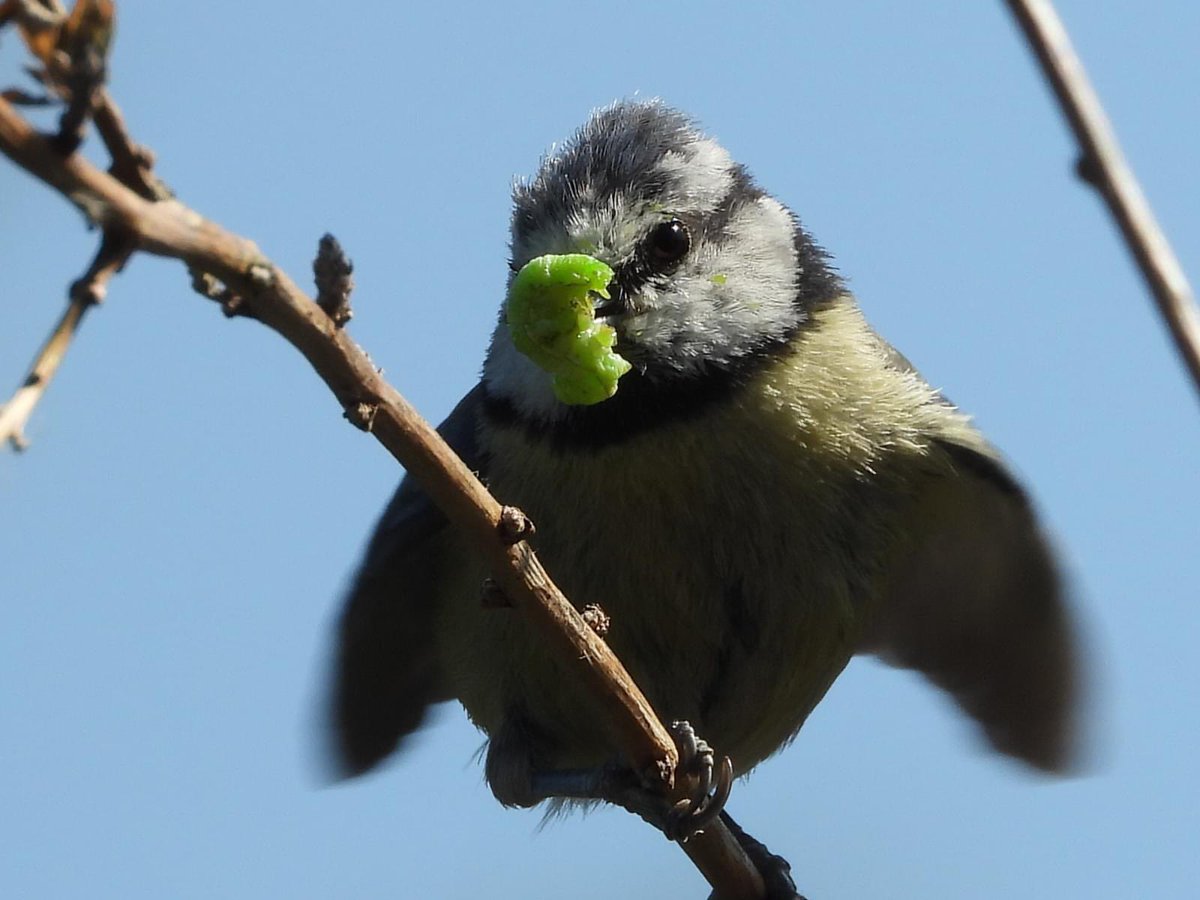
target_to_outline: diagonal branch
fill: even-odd
[[[94,121],[113,162],[109,171],[123,184],[149,199],[165,199],[170,193],[152,173],[152,155],[132,142],[117,108],[104,86],[115,15],[113,0],[79,0],[70,14],[58,0],[5,0],[0,6],[0,27],[14,19],[29,50],[44,65],[29,72],[49,93],[37,98],[15,89],[3,92],[4,100],[49,106],[57,96],[65,101],[58,132],[51,143],[64,156],[74,151],[83,140],[88,121]],[[70,288],[68,309],[38,354],[23,385],[0,411],[0,445],[10,442],[15,449],[23,449],[27,444],[24,432],[33,411],[42,398],[88,308],[102,300],[111,277],[121,270],[136,247],[130,235],[117,229],[105,228],[98,252],[85,274]]]
[[[295,346],[325,381],[353,423],[374,434],[484,556],[500,588],[579,678],[583,700],[596,712],[612,741],[648,785],[659,786],[672,802],[687,796],[689,784],[673,777],[679,760],[675,744],[640,690],[610,650],[552,582],[527,542],[504,539],[504,510],[433,429],[379,373],[369,359],[336,322],[248,240],[225,230],[172,198],[152,202],[76,154],[63,157],[6,102],[0,98],[0,152],[68,198],[91,221],[111,233],[126,235],[132,248],[184,261],[206,294],[221,296],[223,304],[237,303]],[[762,897],[762,878],[724,824],[718,821],[683,847],[723,900]]]
[[[1197,389],[1200,389],[1200,314],[1186,277],[1118,143],[1111,124],[1062,23],[1050,0],[1006,0],[1038,59],[1082,150],[1078,166],[1079,175],[1101,193],[1137,262]]]
[[[84,274],[70,288],[68,306],[49,337],[38,352],[27,376],[9,401],[0,407],[0,444],[10,443],[15,450],[24,450],[29,445],[24,432],[29,419],[59,367],[85,313],[103,300],[112,277],[123,268],[134,249],[133,243],[125,233],[107,229],[95,257]]]
[[[42,398],[49,383],[56,372],[86,311],[93,304],[79,297],[72,297],[58,323],[36,356],[28,374],[8,402],[0,407],[0,444],[9,443],[15,450],[24,450],[28,444],[25,429],[34,409]]]

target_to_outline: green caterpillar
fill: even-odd
[[[613,270],[602,261],[585,254],[542,255],[530,261],[518,272],[510,287],[506,304],[506,321],[516,348],[553,377],[552,387],[557,398],[565,404],[588,405],[601,402],[615,395],[619,378],[631,369],[631,365],[612,349],[616,339],[614,328],[595,322],[593,294],[608,299],[607,287],[613,276]]]

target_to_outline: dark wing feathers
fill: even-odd
[[[888,593],[868,630],[863,648],[894,664],[919,671],[947,692],[979,723],[993,747],[1045,771],[1066,771],[1079,754],[1076,726],[1082,683],[1078,633],[1054,554],[1021,487],[994,453],[946,440],[934,440],[933,452],[947,454],[954,475],[934,480],[916,506],[909,533],[923,537],[898,557],[888,578]],[[919,375],[908,359],[879,337],[884,352],[895,369]]]
[[[455,561],[447,559],[448,522],[411,477],[405,477],[380,519],[344,605],[337,632],[331,706],[334,752],[339,773],[348,777],[367,772],[395,750],[402,739],[420,725],[429,704],[451,698],[441,681],[434,634],[442,572]],[[475,435],[480,388],[474,389],[457,406],[437,430],[473,471],[481,466]]]
[[[899,554],[887,578],[888,590],[869,628],[863,648],[896,665],[917,670],[946,691],[979,723],[993,747],[1045,771],[1068,770],[1076,755],[1075,715],[1079,702],[1079,664],[1076,632],[1055,559],[1023,492],[997,460],[974,449],[943,442],[956,474],[934,480],[917,504],[909,533],[922,536]]]

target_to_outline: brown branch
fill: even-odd
[[[202,292],[225,291],[299,350],[330,388],[352,422],[370,431],[418,481],[447,516],[483,554],[501,591],[531,622],[554,652],[578,673],[583,699],[596,712],[613,742],[648,785],[660,787],[672,802],[687,795],[687,784],[673,778],[679,759],[672,740],[641,692],[613,654],[554,585],[527,542],[505,540],[501,506],[416,411],[380,375],[368,357],[324,311],[248,240],[229,232],[173,199],[151,202],[76,154],[63,157],[6,102],[0,99],[0,152],[63,194],[92,221],[108,231],[127,235],[136,249],[182,260],[204,283]],[[762,897],[763,881],[723,823],[718,822],[683,846],[723,900]]]
[[[0,446],[8,442],[15,450],[24,450],[28,445],[25,429],[32,414],[58,369],[86,311],[103,300],[112,277],[123,268],[134,248],[132,242],[124,235],[116,231],[106,231],[99,249],[84,275],[70,287],[68,305],[56,326],[36,356],[24,381],[7,403],[0,407]]]
[[[1117,142],[1115,132],[1050,0],[1006,0],[1038,59],[1082,150],[1077,168],[1081,177],[1100,191],[1139,266],[1197,389],[1200,389],[1200,316],[1188,281]]]
[[[29,97],[20,91],[4,91],[4,100],[53,102],[54,94],[66,99],[58,132],[50,142],[63,156],[74,152],[84,138],[87,121],[93,119],[112,160],[110,171],[120,182],[148,199],[164,199],[171,194],[152,172],[153,156],[132,142],[118,109],[104,87],[115,10],[111,0],[82,0],[69,15],[58,0],[7,0],[0,9],[0,27],[9,19],[15,19],[31,52],[45,64],[31,74],[53,93],[42,98]],[[28,446],[24,431],[81,322],[84,311],[102,299],[109,279],[123,267],[137,245],[125,231],[106,227],[98,252],[84,276],[71,285],[69,307],[39,353],[23,385],[0,411],[0,445],[6,442],[19,450]]]
[[[146,199],[161,200],[169,199],[173,192],[153,173],[154,155],[149,149],[136,143],[128,132],[119,109],[113,101],[106,88],[101,87],[96,93],[92,116],[98,132],[112,160],[108,171],[122,183]]]
[[[26,378],[7,403],[0,407],[0,444],[9,443],[15,450],[23,450],[29,445],[24,431],[32,413],[44,394],[47,387],[56,372],[85,313],[92,304],[73,297],[50,336],[39,351]]]

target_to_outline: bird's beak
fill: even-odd
[[[630,311],[627,293],[615,278],[608,286],[608,296],[599,298],[594,307],[595,318],[608,320],[609,324],[613,324],[613,320],[618,319]]]
[[[611,296],[607,298],[600,297],[597,303],[593,307],[594,314],[597,319],[606,319],[620,315],[623,310],[622,304]]]

